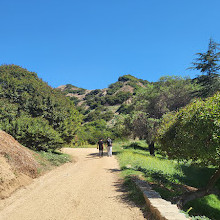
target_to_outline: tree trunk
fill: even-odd
[[[149,145],[149,147],[150,155],[155,156],[154,154],[155,150],[154,144],[153,140]]]
[[[215,189],[214,188],[215,183],[220,179],[220,166],[218,169],[213,175],[210,179],[208,183],[205,188],[199,189],[197,191],[193,192],[187,192],[182,195],[181,196],[177,198],[177,205],[180,209],[181,208],[188,202],[195,199],[203,197],[210,194],[219,194],[219,190]]]

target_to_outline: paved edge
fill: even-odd
[[[135,184],[142,192],[144,196],[146,203],[147,208],[150,211],[153,218],[153,219],[158,220],[190,220],[183,214],[185,213],[180,213],[178,207],[170,202],[165,200],[161,198],[160,194],[153,190],[152,189],[147,182],[144,181],[139,179],[139,178],[135,176],[131,178],[133,179],[132,180]]]

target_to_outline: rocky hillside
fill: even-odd
[[[132,100],[136,93],[138,89],[146,87],[150,83],[146,80],[142,80],[130,75],[123,75],[125,76],[119,77],[118,81],[109,85],[108,88],[103,89],[87,90],[83,88],[79,88],[70,84],[64,85],[56,88],[60,90],[74,102],[76,106],[80,107],[81,111],[85,116],[85,122],[92,121],[98,117],[104,119],[106,122],[112,119],[114,115],[118,113],[118,111],[123,104],[129,104]]]

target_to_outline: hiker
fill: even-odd
[[[112,141],[108,136],[106,143],[107,141],[107,147],[108,157],[111,157],[112,155]]]
[[[97,144],[97,149],[99,149],[99,155],[100,157],[103,156],[103,147],[104,143],[103,143],[102,139],[99,139],[98,143]]]

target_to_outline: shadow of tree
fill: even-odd
[[[218,209],[216,209],[210,206],[210,198],[209,200],[207,195],[206,197],[201,198],[187,203],[184,207],[184,211],[186,211],[191,207],[193,207],[194,208],[190,211],[190,215],[205,215],[211,219],[214,220],[219,220],[220,218],[220,210]],[[217,198],[220,200],[220,199],[219,195]],[[211,195],[212,197],[214,196],[212,195]]]
[[[182,171],[184,175],[185,176],[180,177],[181,182],[182,182],[187,185],[194,186],[192,187],[200,188],[205,187],[205,186],[210,178],[214,173],[217,170],[214,168],[200,167],[196,166],[192,166],[180,165]],[[220,180],[219,180],[216,185],[220,190]]]
[[[158,192],[159,192],[162,197],[163,198],[172,202],[174,202],[173,198],[182,194],[185,192],[194,191],[197,189],[196,187],[200,188],[205,186],[207,182],[211,175],[215,172],[215,168],[204,168],[193,166],[180,165],[184,174],[183,176],[178,174],[170,175],[171,174],[166,174],[160,171],[152,171],[145,168],[139,167],[132,168],[122,167],[123,170],[129,169],[128,170],[134,169],[133,170],[142,172],[144,177],[152,180],[153,181],[148,183]],[[220,219],[220,210],[214,208],[210,206],[210,199],[203,197],[205,198],[198,199],[188,203],[184,208],[185,211],[193,205],[193,211],[189,213],[192,215],[199,215],[203,214],[212,219]],[[175,183],[176,179],[180,181],[183,184]],[[219,187],[220,181],[218,181],[217,186]],[[218,197],[220,200],[219,196]]]
[[[144,147],[137,143],[138,142],[134,142],[128,145],[123,145],[122,147],[125,149],[137,149],[142,150],[149,151],[149,148],[148,147]]]
[[[143,194],[136,186],[132,181],[130,177],[124,180],[120,180],[116,182],[113,183],[113,185],[116,189],[117,192],[121,192],[119,196],[115,197],[122,202],[131,207],[138,207],[142,212],[145,218],[149,220],[153,220],[150,213],[146,208],[146,205],[145,200]],[[108,169],[109,172],[113,172],[113,173],[121,171],[122,170],[116,169]]]
[[[116,173],[122,171],[119,169],[107,169],[107,171],[112,173]]]

